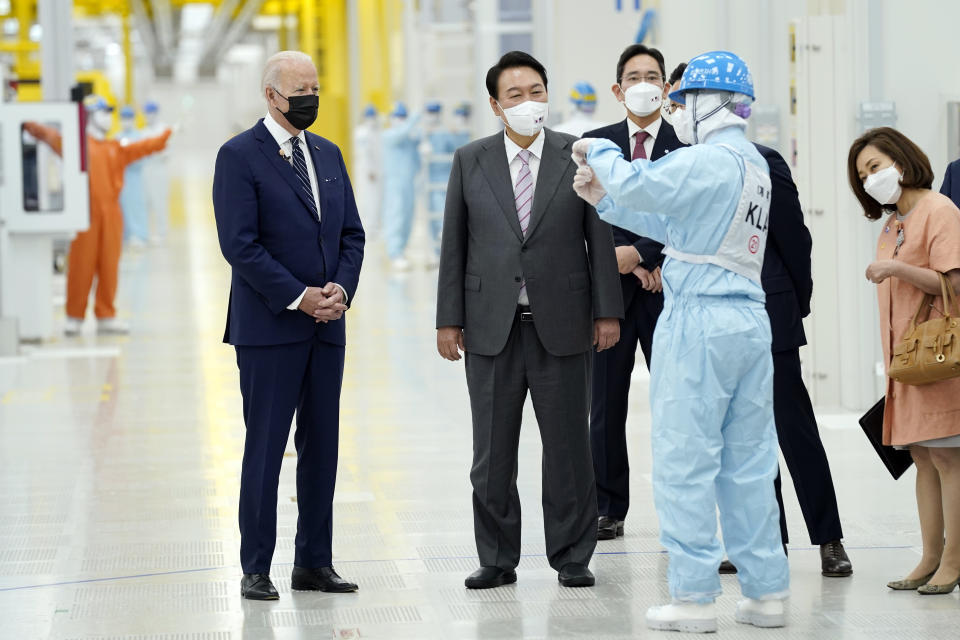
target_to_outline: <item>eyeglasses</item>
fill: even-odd
[[[672,115],[676,110],[685,108],[685,105],[671,101],[671,102],[663,108],[667,111],[666,112]]]
[[[662,75],[654,72],[651,72],[644,75],[636,74],[630,74],[625,77],[623,81],[632,82],[638,82],[643,81],[652,84],[658,84],[662,85],[664,78]]]

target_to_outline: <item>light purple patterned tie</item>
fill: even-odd
[[[528,164],[531,153],[528,149],[523,149],[518,154],[522,164],[519,172],[514,190],[516,208],[520,226],[522,233],[525,237],[528,229],[532,207],[532,203],[534,192],[532,175]],[[521,284],[520,295],[522,297],[525,291],[525,281]]]

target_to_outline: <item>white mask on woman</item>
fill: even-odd
[[[885,205],[895,204],[899,199],[902,193],[902,188],[899,181],[903,178],[903,173],[897,171],[895,163],[890,166],[875,173],[868,176],[863,183],[864,190],[880,204]]]
[[[642,117],[650,115],[660,107],[662,98],[663,89],[655,85],[645,82],[641,82],[631,86],[624,91],[624,101],[625,105],[630,112],[637,116]]]
[[[548,103],[529,100],[515,106],[505,109],[498,103],[506,119],[505,124],[518,134],[524,136],[532,136],[537,134],[542,130],[548,115]]]

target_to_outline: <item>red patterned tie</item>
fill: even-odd
[[[647,156],[644,145],[645,140],[651,135],[648,132],[640,130],[635,135],[636,141],[632,155],[632,160],[641,159],[647,159]]]

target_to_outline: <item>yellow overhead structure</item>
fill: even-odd
[[[394,94],[392,86],[402,86],[404,79],[403,0],[365,0],[358,3],[359,59],[360,105],[353,105],[355,112],[372,103],[380,113],[390,110]]]
[[[19,81],[17,99],[21,101],[39,101],[43,99],[40,81],[41,72],[40,49],[42,43],[33,42],[29,38],[30,27],[37,22],[37,0],[11,0],[11,13],[1,17],[14,18],[18,21],[17,38],[0,40],[0,52],[15,53],[12,71],[15,77]],[[124,94],[128,101],[132,91],[132,62],[129,19],[129,0],[74,0],[74,11],[82,15],[98,15],[104,13],[116,13],[124,19],[124,33],[123,48],[126,59],[126,72]],[[111,103],[115,103],[109,84],[102,73],[95,71],[77,73],[77,81],[91,81],[94,85],[94,91],[108,98]]]
[[[301,0],[299,15],[299,48],[312,57],[317,68],[319,81],[319,114],[317,120],[310,130],[331,140],[343,149],[345,157],[349,155],[351,137],[349,129],[349,78],[347,9],[345,0]]]
[[[351,138],[349,127],[351,113],[359,113],[366,104],[373,104],[381,113],[389,110],[394,97],[404,85],[404,0],[266,0],[260,8],[260,15],[280,16],[282,20],[278,33],[278,43],[281,48],[295,48],[310,54],[317,66],[320,84],[320,104],[318,121],[310,129],[336,143],[349,155]],[[20,99],[41,100],[39,81],[40,70],[39,45],[29,40],[29,28],[36,20],[37,0],[11,0],[11,14],[21,23],[16,38],[0,40],[0,51],[14,52],[16,61],[14,71],[24,82],[20,88]],[[125,59],[124,87],[118,89],[124,103],[131,103],[134,93],[133,63],[131,39],[131,0],[73,0],[74,14],[79,17],[93,17],[107,14],[119,16],[122,21],[122,48]],[[355,4],[357,47],[360,56],[352,70],[357,75],[359,104],[350,104],[350,78],[348,2]],[[170,5],[178,8],[195,0],[169,0]],[[287,21],[290,16],[297,19],[296,32],[288,29]],[[148,14],[153,14],[153,2],[143,0]],[[219,6],[222,0],[210,0],[210,5]],[[238,13],[244,3],[236,3]]]
[[[298,15],[300,0],[267,0],[261,7],[261,15],[274,15],[280,18],[280,24],[277,31],[278,45],[278,50],[288,50],[296,48],[296,34],[292,33],[288,20]]]
[[[387,111],[394,95],[393,86],[402,86],[404,62],[403,47],[403,0],[349,0],[355,3],[359,58],[352,72],[358,75],[360,104],[350,104],[350,88],[349,29],[347,0],[267,0],[261,8],[261,14],[281,16],[296,15],[299,23],[297,33],[299,43],[291,42],[285,24],[281,24],[278,36],[279,48],[296,48],[305,52],[313,58],[318,70],[320,90],[319,117],[311,131],[330,139],[342,148],[346,157],[351,153],[350,112],[358,113],[366,104],[373,103],[381,113]]]
[[[125,9],[129,11],[129,0],[73,0],[74,15],[81,16],[93,17],[105,14],[113,14],[118,15],[122,13]]]
[[[8,38],[4,37],[0,42],[0,52],[13,54],[14,60],[12,72],[20,82],[18,86],[18,100],[40,100],[41,92],[39,81],[41,64],[39,56],[39,43],[31,41],[29,35],[31,27],[36,21],[37,15],[37,0],[11,0],[10,7],[10,13],[3,17],[16,19],[18,26],[17,31],[14,37]]]
[[[94,16],[105,14],[120,14],[124,7],[129,5],[129,0],[73,0],[73,5],[75,13],[79,15]],[[216,7],[222,4],[222,0],[169,0],[170,7],[181,8],[185,5],[198,3],[209,4]],[[145,0],[148,10],[152,10],[149,0]]]

